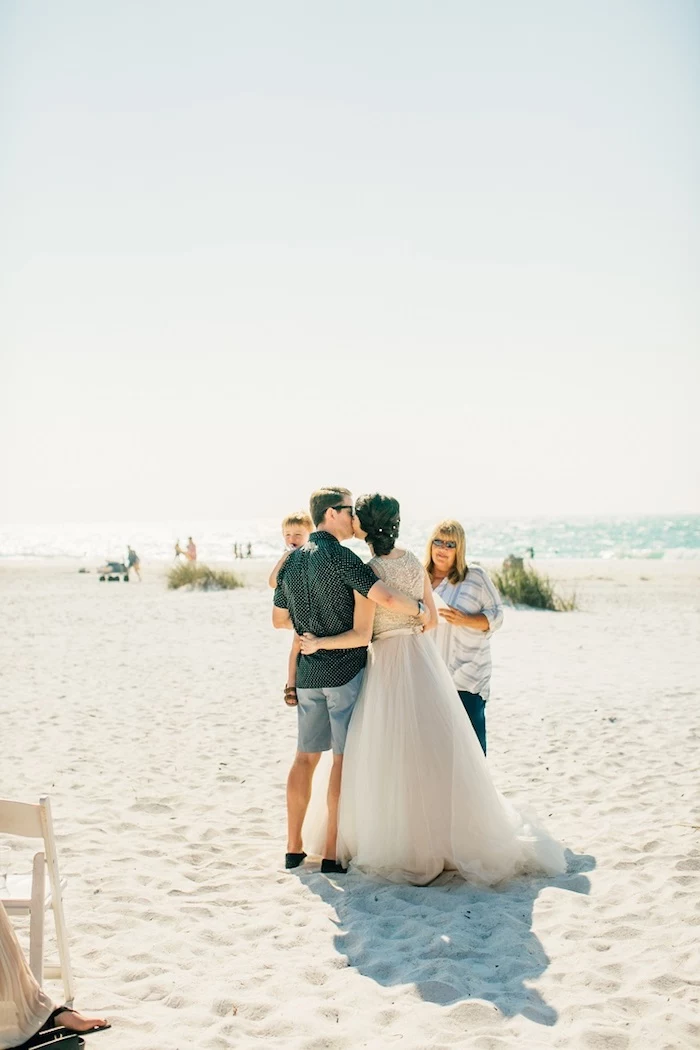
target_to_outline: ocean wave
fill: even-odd
[[[642,549],[631,548],[627,549],[617,548],[619,549],[599,551],[598,557],[607,560],[639,559],[644,560],[673,560],[696,559],[700,558],[700,549],[696,548]]]
[[[251,545],[253,557],[271,559],[282,553],[279,522],[261,518],[214,521],[113,522],[52,525],[0,525],[0,561],[34,559],[65,559],[89,565],[125,557],[127,543],[133,546],[143,561],[173,561],[175,541],[186,542],[188,534],[194,536],[201,561],[226,562],[233,558],[233,544]],[[700,516],[576,519],[470,519],[466,515],[461,518],[467,532],[469,559],[497,560],[512,554],[537,560],[552,559],[655,560],[700,558]],[[422,558],[434,521],[409,519],[402,522],[401,543]],[[349,545],[366,555],[366,547],[358,540]]]

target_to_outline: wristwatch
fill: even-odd
[[[420,617],[425,611],[425,603],[421,600],[417,600],[418,607],[418,611],[417,616]]]

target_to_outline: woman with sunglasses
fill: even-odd
[[[490,638],[503,622],[503,606],[498,592],[484,569],[477,565],[468,566],[466,560],[466,536],[459,522],[449,519],[436,525],[429,540],[424,564],[432,585],[440,620],[436,641],[450,672],[462,702],[485,754],[486,750],[485,706],[489,697],[491,670]]]

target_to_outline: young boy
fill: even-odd
[[[305,545],[313,529],[313,523],[309,514],[305,512],[296,512],[285,517],[282,523],[282,533],[285,546],[285,552],[273,569],[268,581],[273,590],[277,584],[277,578],[279,571],[291,552]],[[289,657],[287,681],[284,690],[284,701],[289,706],[297,706],[296,685],[297,662],[300,650],[299,638],[295,634]]]

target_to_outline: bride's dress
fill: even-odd
[[[359,871],[395,882],[426,884],[446,869],[455,869],[470,882],[493,884],[521,873],[559,874],[567,869],[562,847],[500,794],[492,782],[485,757],[447,669],[430,634],[417,631],[412,620],[377,607],[374,634],[363,685],[348,732],[343,770],[339,820],[338,859]],[[408,552],[397,558],[375,557],[370,563],[381,579],[391,586],[417,599],[423,596],[424,571],[416,556]],[[308,851],[320,834],[318,802],[304,825]]]

